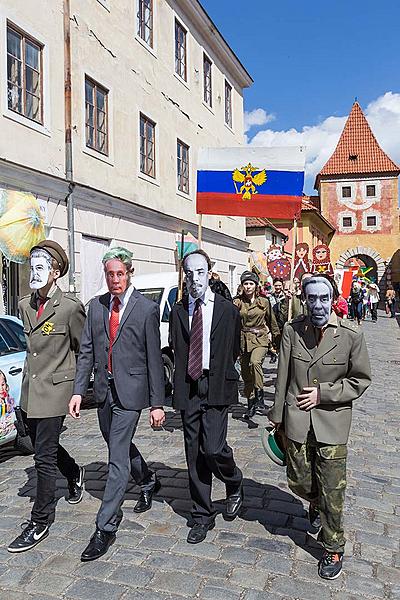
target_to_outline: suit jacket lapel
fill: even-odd
[[[109,292],[99,297],[99,301],[103,308],[103,312],[104,328],[106,332],[107,337],[109,338],[109,317],[110,309],[109,311],[111,295]]]
[[[125,308],[121,319],[117,331],[113,344],[114,345],[118,339],[119,336],[123,326],[134,307],[137,301],[139,296],[139,292],[135,289],[132,293]]]
[[[38,320],[36,318],[36,310],[35,315],[34,325],[32,329],[35,330],[39,328],[55,314],[55,308],[60,304],[60,300],[62,295],[60,288],[57,288],[52,297],[48,301],[43,312]]]
[[[214,297],[214,306],[212,322],[211,327],[211,335],[213,332],[216,328],[223,314],[223,302],[222,297],[218,294],[216,293]]]
[[[327,327],[324,333],[324,335],[320,343],[317,348],[313,358],[310,364],[310,368],[314,364],[325,355],[337,346],[336,338],[339,337],[333,332],[335,331],[333,327]]]
[[[188,336],[190,335],[189,328],[189,315],[188,296],[185,296],[180,303],[177,304],[177,312],[180,320],[187,335]]]

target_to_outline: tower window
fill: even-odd
[[[343,186],[342,189],[342,197],[345,198],[350,198],[351,196],[351,187],[349,186]]]
[[[343,217],[342,222],[343,228],[348,228],[352,227],[352,217],[348,216],[350,217]]]
[[[367,185],[366,188],[366,193],[367,197],[375,197],[376,195],[376,186],[374,185]]]
[[[376,227],[377,223],[377,219],[376,216],[367,216],[367,227]]]

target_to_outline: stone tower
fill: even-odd
[[[359,259],[368,267],[373,267],[368,276],[372,275],[383,288],[389,283],[400,284],[400,241],[398,195],[398,178],[400,167],[391,160],[379,145],[365,117],[359,104],[355,102],[334,152],[317,176],[315,186],[319,193],[322,213],[337,229],[330,245],[332,262],[339,268],[343,268],[348,260],[354,257]]]

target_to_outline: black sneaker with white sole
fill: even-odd
[[[7,550],[12,553],[24,552],[34,547],[49,535],[49,526],[46,524],[42,524],[31,521],[28,524],[19,536],[8,546]]]
[[[320,577],[325,579],[332,580],[338,578],[342,570],[343,553],[333,553],[325,551],[318,565],[318,573]]]
[[[78,477],[68,481],[68,491],[69,493],[66,499],[68,503],[73,504],[77,504],[81,501],[83,497],[84,485],[84,479],[85,471],[84,467],[79,467],[79,475]]]

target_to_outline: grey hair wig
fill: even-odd
[[[133,257],[133,253],[125,248],[116,246],[110,249],[104,254],[102,261],[104,268],[107,262],[111,260],[117,260],[121,261],[129,272],[132,271],[133,265],[132,266]]]
[[[323,283],[327,286],[330,292],[330,297],[333,298],[334,294],[333,287],[329,280],[326,277],[322,276],[319,276],[315,277],[310,277],[305,279],[302,284],[303,292],[306,296],[306,289],[310,284]]]

